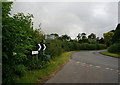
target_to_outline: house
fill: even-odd
[[[45,39],[50,39],[51,40],[55,39],[55,36],[53,35],[45,35]]]

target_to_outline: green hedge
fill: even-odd
[[[120,53],[120,43],[117,43],[112,45],[108,48],[108,52],[113,53]]]
[[[78,48],[79,46],[78,50],[96,50],[105,49],[107,47],[103,44],[94,44],[82,43],[84,44],[79,44]]]
[[[52,56],[53,57],[58,56],[65,51],[64,50],[62,47],[62,41],[58,40],[46,40],[46,44],[47,48],[45,52],[47,54]]]

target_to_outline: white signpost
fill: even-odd
[[[32,55],[37,54],[38,54],[38,51],[32,51]]]

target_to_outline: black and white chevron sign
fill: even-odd
[[[37,46],[38,51],[42,50],[46,50],[46,45],[44,44],[38,44],[38,48]]]

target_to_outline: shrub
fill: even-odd
[[[32,59],[31,57],[35,57],[35,55],[33,55],[31,56],[31,51],[35,49],[33,48],[36,48],[35,44],[37,44],[41,42],[43,38],[43,34],[39,31],[37,30],[33,30],[33,24],[32,20],[33,16],[32,14],[24,15],[23,13],[19,13],[9,17],[10,13],[5,11],[10,11],[11,5],[10,3],[2,3],[2,25],[2,31],[5,31],[3,32],[2,41],[3,41],[2,48],[3,53],[2,57],[3,73],[3,83],[10,83],[14,82],[14,81],[17,76],[19,77],[23,76],[26,71],[27,68],[31,68],[31,64],[27,64],[32,61]],[[32,63],[35,64],[37,66],[39,62],[35,61]],[[43,57],[45,56],[40,56]]]
[[[106,45],[102,44],[96,44],[96,50],[106,49]]]
[[[108,48],[108,52],[113,53],[120,53],[120,43],[117,43],[112,45]]]
[[[50,55],[53,56],[57,56],[64,52],[64,49],[62,47],[62,41],[58,40],[46,40],[46,42],[47,48],[45,53]]]
[[[78,48],[79,47],[78,49],[81,50],[96,50],[105,49],[107,47],[103,44],[94,44],[82,43],[84,44],[79,44]]]
[[[16,65],[14,68],[15,74],[19,76],[20,77],[24,75],[26,73],[27,69],[24,65],[20,64],[22,65]]]

